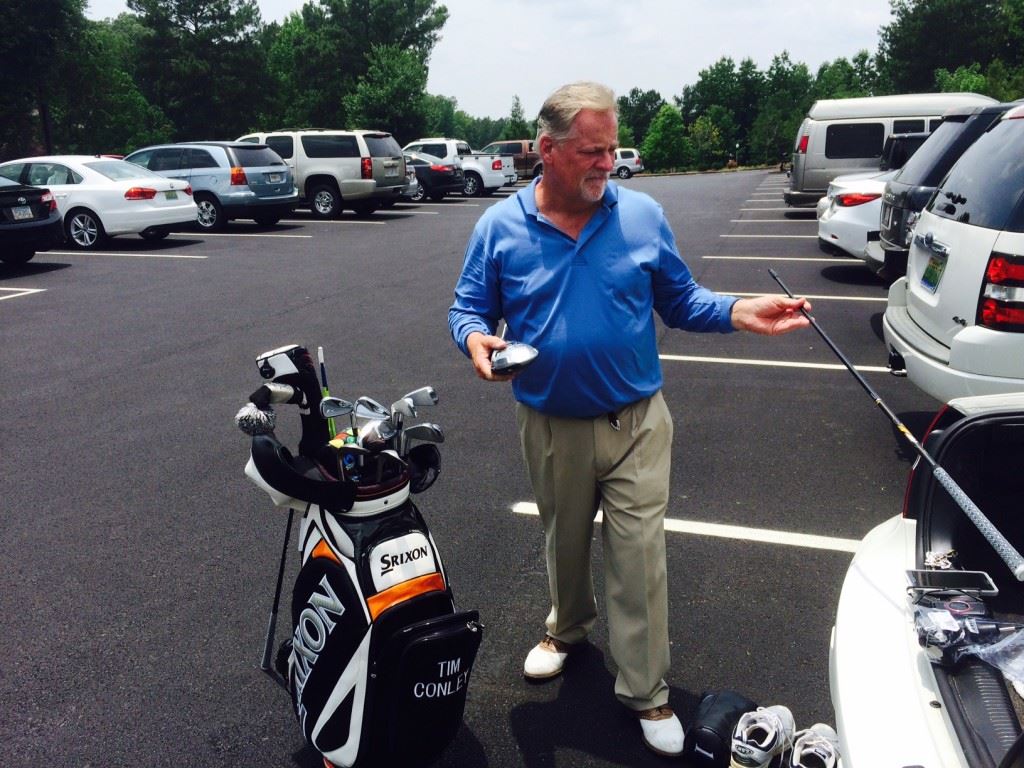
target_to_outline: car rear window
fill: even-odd
[[[906,163],[896,178],[903,183],[915,186],[936,186],[963,151],[951,151],[958,138],[962,135],[966,126],[967,116],[953,116],[945,120],[911,158]]]
[[[935,215],[975,226],[999,230],[1024,231],[1019,210],[1024,186],[1024,120],[1003,120],[973,143],[952,169],[929,203],[929,208]]]
[[[355,135],[310,135],[300,137],[303,149],[307,157],[314,158],[359,158],[360,154]]]
[[[253,145],[251,146],[237,146],[231,147],[230,152],[235,156],[235,164],[244,168],[250,168],[285,165],[277,153],[265,145]]]
[[[894,120],[893,127],[893,133],[910,133],[923,132],[925,129],[925,120],[923,119],[900,119]]]
[[[371,157],[397,157],[402,155],[402,151],[396,140],[389,134],[367,134],[363,136],[366,143]]]
[[[885,135],[885,129],[883,123],[851,123],[829,125],[826,130],[825,154],[827,158],[834,159],[870,158],[881,156]]]
[[[279,155],[282,159],[289,159],[293,157],[294,151],[294,139],[290,136],[271,136],[267,138],[265,143]]]
[[[84,163],[85,166],[112,180],[121,180],[136,179],[144,177],[152,177],[161,178],[158,174],[134,164],[121,160],[100,160]]]

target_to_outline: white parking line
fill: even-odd
[[[831,301],[852,301],[875,302],[887,303],[887,296],[875,297],[840,296],[830,295],[813,295],[803,294],[802,297],[809,299]],[[736,296],[758,296],[763,294],[755,292],[735,292],[724,290],[718,290],[715,292]]]
[[[851,553],[855,552],[860,544],[859,540],[756,528],[700,522],[666,517],[664,521],[665,531],[740,540]],[[511,507],[515,514],[539,516],[536,504],[529,502],[518,502]],[[603,514],[598,511],[594,522],[603,522]]]
[[[749,208],[740,208],[739,211],[792,211],[799,210],[787,206],[785,207],[771,207]],[[813,209],[804,209],[808,212],[813,212]],[[769,201],[755,201],[758,202],[771,202]]]
[[[238,237],[261,238],[279,238],[302,239],[312,239],[312,235],[281,234],[233,232],[226,233],[171,233],[171,236],[194,238],[221,237],[233,238]]]
[[[150,258],[185,259],[196,259],[203,260],[209,258],[204,255],[188,255],[172,253],[141,253],[121,252],[79,251],[48,251],[47,254],[66,256],[110,256],[117,257]]]
[[[721,234],[720,237],[725,238],[764,238],[787,239],[817,239],[818,235],[779,235],[757,234],[752,234],[748,235],[744,234]]]
[[[9,299],[44,292],[48,289],[40,289],[6,288],[0,287],[0,292],[6,292],[7,295],[0,294],[0,300]]]
[[[383,221],[351,220],[343,220],[298,219],[300,220],[281,220],[280,223],[299,224],[325,224],[342,225],[346,224],[363,225],[383,225],[387,223]],[[305,235],[301,237],[311,237],[313,236]]]
[[[731,223],[784,223],[807,224],[808,220],[792,219],[731,219]]]
[[[762,261],[806,262],[811,263],[831,263],[841,265],[854,265],[864,263],[859,260],[852,257],[845,258],[837,257],[795,257],[773,256],[749,256],[727,255],[705,255],[698,258],[705,260]]]
[[[846,367],[842,364],[822,363],[807,363],[791,361],[709,357],[660,354],[659,359],[667,361],[741,365],[752,366],[786,368],[845,371]],[[860,372],[875,373],[889,373],[889,367],[854,365],[855,369]]]
[[[841,258],[831,257],[785,257],[763,256],[720,256],[706,255],[699,258],[706,260],[769,261],[808,262],[821,262],[839,264],[862,264],[860,260],[851,258],[847,260]]]
[[[439,202],[423,202],[419,203],[409,203],[403,205],[426,206],[440,206],[452,208],[465,207],[480,207],[480,203],[457,202],[453,203]]]

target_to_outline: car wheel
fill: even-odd
[[[617,171],[617,176],[621,179],[626,179],[630,178],[632,174],[628,168],[622,165]]]
[[[260,215],[253,218],[258,225],[267,227],[276,225],[280,221],[281,217],[277,215]]]
[[[195,199],[198,209],[197,223],[200,229],[204,231],[216,231],[224,228],[225,223],[225,219],[222,207],[214,197],[207,195],[197,195]]]
[[[139,233],[141,238],[148,241],[158,241],[166,238],[169,234],[169,229],[157,227],[145,230]]]
[[[379,204],[375,201],[360,201],[352,205],[352,209],[358,217],[366,217],[371,215],[379,208]]]
[[[338,191],[332,184],[322,184],[314,187],[310,195],[311,205],[311,210],[314,216],[323,219],[333,219],[338,217],[341,212],[341,197]]]
[[[36,251],[30,250],[17,250],[17,251],[0,256],[0,262],[10,265],[21,265],[26,263],[34,257]]]
[[[92,211],[82,208],[78,208],[69,212],[65,217],[65,229],[67,237],[74,247],[81,249],[94,249],[101,243],[105,236],[102,224],[97,216]]]
[[[479,196],[481,191],[482,186],[480,177],[474,173],[466,173],[464,180],[463,194],[470,197]]]
[[[426,192],[422,184],[418,185],[416,190],[411,197],[411,200],[415,202],[419,202],[423,200],[426,196]]]
[[[432,192],[429,196],[432,201],[437,202],[441,201],[445,198],[445,193],[441,192]]]

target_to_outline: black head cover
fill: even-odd
[[[410,449],[407,457],[409,462],[410,472],[410,490],[414,493],[419,493],[427,489],[433,484],[440,472],[441,464],[440,452],[435,445],[425,443],[414,447]]]

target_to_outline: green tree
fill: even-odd
[[[424,98],[424,104],[426,116],[426,126],[424,130],[424,135],[441,137],[462,138],[457,132],[457,100],[453,97],[426,94]]]
[[[72,69],[79,57],[78,42],[86,25],[84,14],[85,0],[6,0],[0,4],[0,29],[4,30],[0,44],[0,139],[0,159],[55,150],[52,110],[54,105],[66,97],[64,74]]]
[[[232,138],[249,126],[262,111],[263,101],[270,98],[265,56],[253,54],[263,50],[260,42],[261,20],[256,0],[127,0],[129,8],[138,13],[146,32],[137,42],[135,66],[139,85],[148,101],[159,106],[175,126],[176,136],[183,139]]]
[[[878,61],[879,74],[891,92],[927,92],[934,88],[936,69],[954,71],[959,67],[978,63],[984,68],[1004,50],[1019,48],[1020,38],[1015,45],[1008,45],[1010,13],[1021,6],[1019,0],[890,0],[894,20],[881,28]]]
[[[416,53],[391,45],[374,46],[369,55],[369,68],[352,93],[345,98],[345,106],[351,123],[354,127],[383,129],[395,135],[402,145],[422,136],[427,118],[425,95],[427,72]]]
[[[642,143],[652,121],[660,109],[666,102],[658,92],[654,90],[643,91],[638,88],[633,87],[628,94],[617,99],[619,115],[620,129],[624,126],[629,128],[632,134],[634,143]],[[633,144],[623,144],[623,146],[633,146]]]
[[[869,96],[873,94],[875,85],[874,65],[867,51],[860,51],[852,62],[842,57],[830,62],[824,62],[819,68],[815,77],[812,93],[815,99],[830,99]]]
[[[981,65],[976,62],[968,66],[960,66],[953,73],[943,67],[935,71],[935,88],[941,92],[974,92],[983,94],[987,92],[987,83],[985,75],[981,71]]]
[[[717,169],[725,165],[728,154],[728,148],[719,128],[715,124],[710,112],[697,118],[695,122],[688,127],[688,135],[692,149],[694,163],[699,170]]]
[[[795,135],[814,98],[811,94],[813,79],[805,63],[792,63],[787,51],[775,56],[765,75],[763,96],[750,135],[751,162],[776,163],[789,156]]]
[[[691,165],[693,161],[692,149],[682,117],[677,109],[670,105],[664,104],[653,119],[641,148],[641,153],[644,159],[645,166],[653,170],[661,170],[685,168]]]
[[[501,134],[501,139],[521,139],[528,138],[532,133],[530,127],[525,118],[524,111],[519,96],[515,95],[513,101],[510,117],[506,123]]]

